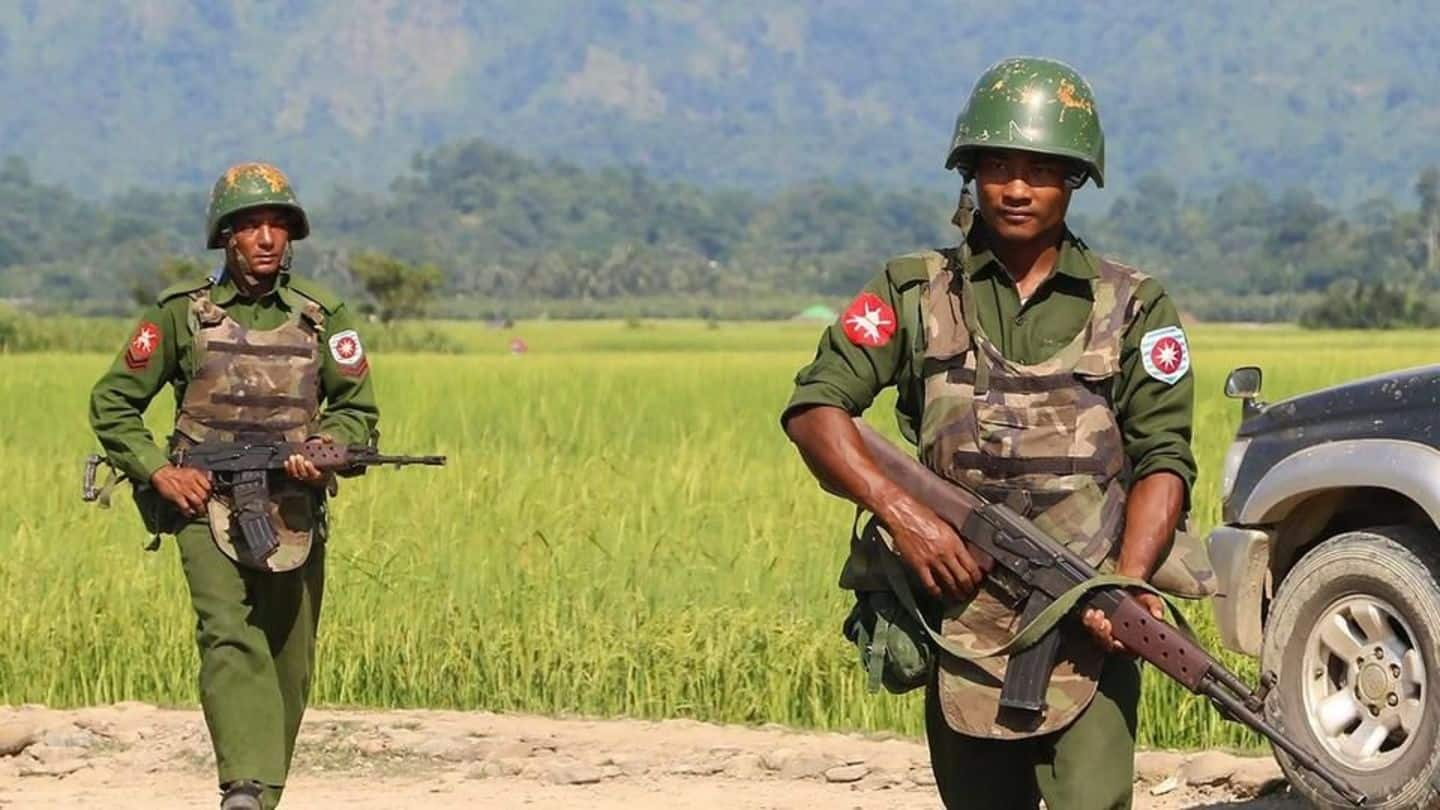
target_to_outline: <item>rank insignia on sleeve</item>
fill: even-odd
[[[1142,338],[1140,348],[1142,363],[1146,372],[1153,378],[1172,385],[1180,380],[1189,371],[1191,363],[1187,339],[1182,329],[1176,325],[1147,332]]]
[[[154,323],[147,321],[141,321],[127,347],[124,357],[125,365],[132,370],[141,370],[148,366],[150,358],[159,346],[162,336],[160,328]]]
[[[895,314],[892,308],[876,295],[869,292],[863,292],[847,307],[841,317],[841,323],[845,336],[855,345],[866,347],[880,347],[888,343],[896,328]]]
[[[355,330],[345,330],[330,336],[328,342],[330,353],[341,373],[352,376],[363,376],[368,370],[368,361],[359,336]]]

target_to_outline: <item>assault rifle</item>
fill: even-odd
[[[286,459],[299,454],[323,472],[349,472],[373,466],[445,465],[446,456],[421,456],[385,455],[370,446],[315,442],[256,441],[252,442],[208,442],[175,451],[170,460],[176,465],[211,472],[217,491],[229,491],[235,506],[235,517],[240,529],[241,541],[237,550],[248,562],[260,564],[279,549],[279,541],[268,515],[270,471],[283,471]],[[103,460],[93,455],[87,463],[84,497],[87,501],[100,500],[104,494],[94,487],[95,468]]]
[[[1264,702],[1275,681],[1273,673],[1262,675],[1260,689],[1252,690],[1185,633],[1155,618],[1128,590],[1115,584],[1086,585],[1101,576],[1097,570],[1029,520],[1006,505],[990,502],[975,492],[936,475],[858,419],[856,424],[868,453],[892,482],[934,511],[957,531],[989,578],[1001,591],[1027,596],[1021,625],[1039,621],[1041,627],[1056,611],[1098,609],[1110,620],[1113,636],[1140,657],[1193,693],[1207,697],[1224,716],[1262,734],[1296,763],[1318,776],[1346,800],[1362,807],[1367,797],[1264,718]],[[1033,712],[1043,709],[1043,693],[1053,665],[1061,627],[1051,626],[1032,644],[1010,656],[1001,695],[1002,708]],[[903,579],[893,584],[906,591],[900,601],[915,604]]]

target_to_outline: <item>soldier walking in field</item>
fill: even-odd
[[[1088,180],[1104,185],[1104,140],[1091,88],[1071,67],[1045,58],[1004,59],[983,73],[958,119],[946,165],[975,183],[978,212],[965,191],[957,218],[965,237],[960,246],[893,258],[823,335],[815,359],[800,371],[781,423],[822,485],[871,512],[916,583],[929,595],[945,636],[971,649],[994,649],[1017,632],[1019,606],[991,585],[954,529],[887,479],[868,455],[853,422],[885,387],[896,386],[900,427],[930,470],[1010,505],[1050,529],[1091,564],[1148,581],[1171,548],[1197,470],[1190,448],[1194,388],[1188,346],[1175,306],[1154,279],[1100,257],[1065,226],[1071,195]],[[1042,798],[1051,810],[1106,810],[1130,807],[1140,673],[1100,613],[1082,617],[1089,634],[1065,629],[1041,712],[1000,707],[1007,656],[968,662],[944,656],[909,686],[925,686],[927,736],[939,792],[947,808],[1036,808]],[[874,552],[873,531],[856,539],[841,582],[863,600],[889,587],[863,559]],[[1139,595],[1157,619],[1163,613],[1158,596]]]
[[[171,454],[206,442],[245,441],[332,442],[354,445],[373,444],[378,416],[365,351],[344,303],[319,286],[290,276],[292,243],[308,236],[309,222],[286,177],[271,165],[250,162],[229,168],[215,183],[208,207],[207,246],[225,251],[225,267],[216,276],[170,286],[143,314],[127,345],[91,392],[90,421],[112,465],[136,484],[135,497],[150,531],[175,535],[197,622],[200,697],[215,751],[223,810],[267,810],[279,804],[310,687],[325,573],[326,495],[334,492],[333,479],[299,454],[288,458],[283,476],[270,484],[267,518],[279,540],[279,548],[261,561],[243,552],[230,497],[214,491],[212,478],[200,470],[171,464]],[[142,417],[154,396],[169,383],[179,404],[168,450],[158,447]]]

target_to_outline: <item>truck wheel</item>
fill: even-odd
[[[1440,807],[1440,619],[1440,538],[1432,531],[1392,525],[1344,533],[1331,538],[1305,555],[1283,580],[1265,626],[1262,667],[1279,678],[1266,706],[1270,719],[1369,797],[1368,807],[1403,808]],[[1275,754],[1292,785],[1317,807],[1350,807],[1310,773],[1296,767],[1282,752]]]

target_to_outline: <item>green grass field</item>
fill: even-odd
[[[373,365],[382,407],[383,446],[392,451],[449,453],[446,469],[383,470],[344,484],[336,506],[315,701],[322,704],[467,708],[779,723],[830,729],[921,731],[918,701],[866,694],[853,653],[837,632],[849,598],[835,587],[851,510],[818,490],[776,425],[794,371],[811,356],[817,326],[665,323],[527,323],[510,333],[454,324],[439,326],[468,354],[375,354]],[[0,703],[89,704],[131,699],[186,704],[196,700],[193,622],[172,543],[152,555],[127,496],[107,512],[80,503],[80,460],[95,447],[85,419],[88,389],[110,359],[99,354],[0,354],[0,448],[4,461],[0,500]],[[1219,392],[1227,369],[1242,362],[1264,365],[1271,399],[1386,369],[1427,364],[1440,352],[1440,334],[1305,333],[1298,330],[1206,327],[1192,333],[1199,387],[1196,446],[1202,471],[1194,518],[1198,530],[1215,522],[1218,465],[1240,414]],[[1253,741],[1151,673],[1141,717],[1146,743],[1167,746],[1252,745]],[[172,403],[164,394],[151,409],[156,432],[165,433]],[[532,347],[525,357],[507,357],[503,346],[516,333]],[[874,423],[894,432],[887,400],[871,413]],[[1210,641],[1208,607],[1190,611]],[[96,330],[124,337],[124,325],[98,324]]]

